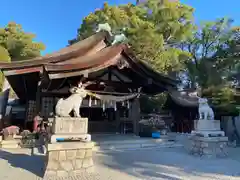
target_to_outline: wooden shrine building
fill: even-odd
[[[58,52],[24,61],[18,61],[10,63],[0,63],[1,72],[2,71],[20,100],[26,106],[26,125],[30,128],[33,121],[34,117],[38,115],[45,119],[54,116],[55,105],[58,99],[62,97],[66,97],[70,95],[69,88],[78,84],[80,80],[84,82],[94,82],[85,88],[96,93],[113,95],[117,96],[126,95],[135,92],[140,88],[142,93],[152,95],[168,90],[168,88],[175,88],[177,81],[161,74],[157,73],[141,61],[135,58],[128,45],[123,43],[122,44],[110,45],[109,40],[109,33],[101,31],[75,44],[62,49]],[[108,108],[104,111],[101,104],[101,100],[89,106],[89,95],[84,100],[81,107],[81,116],[89,118],[89,131],[93,133],[125,132],[129,131],[138,134],[138,122],[140,117],[139,102],[137,98],[133,99],[128,107],[122,103],[117,103],[117,109]]]

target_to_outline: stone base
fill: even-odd
[[[52,126],[52,133],[55,134],[70,134],[68,133],[77,134],[87,134],[88,132],[88,118],[74,117],[55,117]]]
[[[74,134],[70,133],[72,134],[68,133],[70,134],[53,134],[50,139],[51,144],[52,143],[56,143],[58,141],[56,140],[60,138],[65,139],[71,139],[75,141],[80,140],[78,141],[90,142],[91,140],[91,135],[89,134]]]
[[[1,141],[0,142],[0,147],[6,149],[13,149],[21,147],[20,146],[20,141],[18,140],[3,140]]]
[[[193,136],[189,137],[190,142],[188,145],[187,149],[189,150],[190,154],[201,156],[214,157],[223,157],[227,156],[226,145],[227,147],[228,138],[226,137],[206,137]]]
[[[194,120],[194,129],[197,131],[220,131],[220,121],[218,120]]]
[[[221,136],[224,137],[225,136],[225,132],[223,131],[214,131],[200,130],[201,131],[198,130],[196,131],[192,131],[191,134],[199,136],[208,137],[217,137]]]
[[[91,142],[65,142],[61,143],[49,144],[47,146],[46,167],[45,176],[69,176],[78,175],[79,173],[88,172],[92,172],[94,169],[92,155],[93,143]]]

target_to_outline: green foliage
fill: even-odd
[[[171,1],[165,0],[161,1],[149,0],[144,3],[137,6],[132,4],[117,6],[111,6],[105,3],[101,9],[99,9],[85,17],[80,28],[79,27],[77,38],[68,42],[71,44],[90,36],[94,33],[96,28],[99,23],[109,23],[112,28],[113,34],[117,34],[124,31],[124,32],[128,39],[129,44],[132,48],[138,58],[145,61],[155,69],[164,73],[168,73],[178,71],[184,68],[184,63],[188,58],[190,54],[173,46],[166,48],[167,44],[177,43],[185,40],[191,36],[194,27],[192,24],[192,20],[193,8],[183,4],[178,1]]]
[[[7,49],[3,48],[5,47],[0,46],[0,62],[10,62],[10,57],[8,52]],[[4,81],[4,77],[1,71],[0,73],[0,89],[2,89],[3,81]]]
[[[153,97],[143,96],[142,95],[140,99],[141,107],[141,112],[146,113],[150,113],[154,111],[157,112],[160,110],[161,110],[167,99],[167,95],[166,93],[162,93]]]
[[[5,27],[0,28],[0,45],[6,49],[7,49],[12,61],[19,60],[24,60],[32,58],[38,56],[40,56],[40,52],[45,49],[44,45],[42,43],[36,42],[34,41],[35,35],[33,34],[24,32],[21,26],[21,25],[11,22]]]
[[[2,46],[0,46],[0,62],[10,62],[10,57],[8,52],[7,49],[6,49]]]
[[[203,23],[201,27],[195,32],[193,38],[188,40],[186,44],[184,44],[184,49],[188,50],[189,54],[190,52],[192,56],[192,60],[187,62],[187,70],[192,82],[196,85],[196,83],[202,88],[206,88],[210,85],[217,85],[222,82],[222,78],[219,71],[221,66],[220,62],[218,58],[213,58],[218,54],[219,56],[221,50],[227,46],[228,46],[229,40],[231,36],[231,28],[232,19],[223,18],[213,22],[207,22]]]
[[[233,74],[240,73],[239,68],[240,61],[239,60],[239,50],[238,46],[239,42],[239,32],[236,28],[232,28],[231,25],[233,21],[231,19],[223,18],[213,22],[208,22],[204,23],[202,27],[196,31],[193,39],[188,40],[188,43],[183,47],[186,49],[192,54],[192,60],[187,62],[187,71],[189,75],[190,81],[195,85],[197,84],[201,87],[203,96],[206,96],[211,99],[212,103],[217,107],[221,109],[232,113],[236,113],[236,104],[237,104],[235,96],[235,90],[232,85],[233,79]]]

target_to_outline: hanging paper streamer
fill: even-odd
[[[114,110],[117,111],[117,104],[118,103],[114,102]]]
[[[97,99],[95,97],[94,104],[95,105],[97,105]]]
[[[127,101],[127,106],[128,110],[130,107],[130,103],[131,102]]]
[[[113,101],[110,101],[110,107],[113,107]]]
[[[106,108],[105,102],[103,100],[102,105],[102,106],[104,112]]]
[[[122,102],[122,106],[126,105],[125,104],[123,100]]]
[[[92,100],[90,95],[89,100],[89,107],[93,106],[92,105]]]

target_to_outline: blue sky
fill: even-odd
[[[53,52],[67,45],[68,40],[74,38],[83,18],[96,9],[102,7],[104,0],[51,0],[6,0],[1,2],[0,21],[0,26],[5,26],[10,21],[14,21],[22,25],[25,31],[36,33],[37,37],[36,40],[41,41],[46,45],[46,49],[45,53]],[[239,10],[240,4],[239,0],[230,0],[226,1],[222,0],[180,0],[183,2],[195,8],[195,18],[197,22],[204,20],[213,20],[225,16],[234,18],[235,22],[235,25],[240,25],[240,12]],[[130,2],[134,4],[135,0],[108,0],[108,4],[124,4]]]

